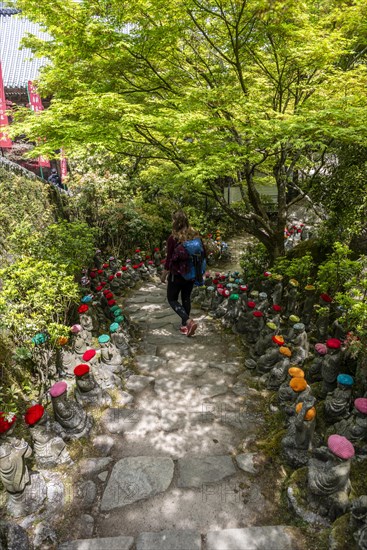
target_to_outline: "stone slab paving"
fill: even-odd
[[[113,434],[124,434],[133,432],[140,437],[144,437],[148,433],[159,429],[159,417],[155,414],[148,411],[134,409],[116,408],[106,409],[102,415],[101,420],[102,426],[109,432]]]
[[[225,361],[227,357],[226,351],[222,345],[210,343],[203,340],[199,343],[195,340],[196,336],[190,340],[184,335],[179,335],[183,340],[176,340],[176,342],[165,345],[158,345],[157,355],[167,359],[173,359],[177,361],[184,359],[187,361],[194,361],[199,362],[203,361],[208,362],[221,361]]]
[[[154,355],[141,355],[136,357],[136,361],[137,367],[142,371],[153,372],[162,367],[166,367],[167,361]]]
[[[67,542],[62,544],[58,546],[58,550],[131,550],[134,544],[134,537],[117,536],[119,537],[98,538],[90,539],[83,539]]]
[[[140,392],[145,389],[148,385],[154,381],[154,377],[138,375],[131,375],[128,379],[126,383],[126,387],[128,391],[136,392]]]
[[[244,449],[244,440],[255,436],[264,421],[256,414],[256,402],[261,397],[257,391],[249,389],[242,375],[243,369],[237,337],[223,332],[218,322],[210,320],[201,310],[191,311],[200,324],[195,336],[189,339],[179,332],[180,320],[167,305],[165,286],[149,282],[133,293],[122,306],[142,330],[136,360],[139,375],[133,374],[126,382],[126,390],[134,395],[134,402],[102,411],[99,434],[94,441],[95,449],[112,460],[102,468],[89,469],[89,476],[96,485],[98,493],[93,508],[87,510],[94,518],[94,539],[73,541],[61,549],[96,550],[113,549],[156,550],[250,550],[254,548],[274,550],[273,540],[278,544],[276,550],[287,550],[291,531],[284,527],[257,528],[251,527],[274,515],[276,508],[271,494],[259,485],[255,457]],[[261,544],[266,541],[267,546],[250,546],[255,542]]]
[[[114,467],[103,495],[101,505],[101,511],[107,511],[134,503],[139,500],[146,499],[164,491],[168,488],[172,480],[174,469],[174,463],[170,458],[164,457],[153,457],[141,456],[137,457],[124,458],[117,462]]]
[[[302,537],[300,529],[284,526],[266,526],[264,527],[252,527],[240,529],[230,529],[219,531],[212,531],[207,534],[206,546],[207,550],[296,550],[300,548],[299,541]]]
[[[178,461],[178,476],[177,486],[180,487],[197,488],[201,487],[205,484],[220,482],[226,478],[236,474],[236,470],[233,464],[232,458],[228,456],[211,456],[213,457],[183,458]]]
[[[110,457],[106,457],[102,458],[94,458],[84,459],[80,461],[79,465],[79,469],[83,476],[88,476],[97,474],[106,469],[112,460]]]
[[[143,532],[137,537],[136,544],[136,550],[201,550],[201,537],[200,533],[190,530],[180,530],[176,531],[162,531],[158,533],[152,532]]]

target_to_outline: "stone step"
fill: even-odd
[[[227,529],[219,531],[208,531],[206,539],[206,550],[298,550],[302,549],[301,542],[303,538],[301,531],[297,528],[285,526],[275,526],[251,527],[239,529]]]
[[[136,538],[136,550],[201,550],[201,534],[192,530],[166,530],[159,532],[143,532]]]
[[[150,498],[167,490],[172,480],[174,471],[174,463],[169,457],[154,457],[140,456],[120,459],[114,466],[108,482],[103,494],[101,505],[101,511],[108,511],[128,505],[140,500]]]
[[[149,376],[135,375],[131,375],[127,380],[125,385],[127,390],[133,392],[140,392],[142,391],[154,381],[154,377]]]
[[[111,408],[104,411],[101,417],[101,424],[109,433],[116,434],[122,434],[134,432],[138,437],[145,437],[150,432],[160,430],[160,420],[158,415],[149,411],[144,411],[137,409]]]
[[[236,470],[233,464],[232,458],[224,455],[225,456],[191,457],[185,457],[178,460],[179,478],[178,476],[177,486],[183,488],[199,488],[206,484],[219,482],[226,478],[227,478],[236,474]]]
[[[87,539],[82,539],[71,541],[66,542],[57,546],[58,550],[129,550],[133,547],[134,541],[133,537],[118,536],[116,537],[101,538]]]
[[[202,339],[200,343],[196,340],[196,335],[192,338],[188,338],[183,335],[181,335],[183,339],[181,344],[179,339],[180,335],[178,333],[174,343],[163,345],[158,344],[157,355],[168,360],[173,359],[178,360],[183,359],[186,361],[194,361],[199,364],[202,362],[221,362],[226,359],[223,347],[224,346],[213,344],[208,345],[207,339]]]
[[[161,358],[151,355],[137,355],[136,358],[136,362],[139,369],[143,371],[152,372],[159,368],[163,368],[167,366],[167,362],[165,359]]]

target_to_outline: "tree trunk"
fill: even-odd
[[[273,265],[275,261],[278,257],[283,256],[285,255],[284,240],[284,229],[281,234],[281,235],[278,234],[274,235],[274,242],[271,250],[268,249],[268,250],[270,257],[270,265]]]

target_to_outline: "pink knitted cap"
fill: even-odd
[[[347,460],[351,458],[355,455],[355,450],[353,444],[346,438],[337,434],[332,434],[328,439],[327,445],[331,452],[337,456],[343,459]]]
[[[56,383],[50,388],[49,392],[52,397],[57,397],[61,395],[66,392],[67,388],[67,383],[64,381],[60,381]]]
[[[363,397],[355,399],[354,404],[355,408],[360,412],[363,414],[367,414],[367,398],[361,398]]]
[[[320,354],[321,355],[326,355],[327,353],[327,346],[325,344],[321,343],[317,343],[316,345],[315,343],[315,348],[316,352]]]
[[[79,324],[75,324],[70,328],[72,329],[70,329],[72,333],[77,333],[81,331],[82,330],[82,326]]]

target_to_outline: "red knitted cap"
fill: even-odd
[[[326,346],[331,349],[340,349],[341,345],[341,341],[339,339],[335,338],[331,338],[326,341]]]
[[[5,414],[4,412],[0,412],[0,433],[4,433],[9,430],[16,420],[16,416],[14,415],[10,421],[6,420],[5,418]]]
[[[43,416],[44,412],[44,408],[41,404],[37,404],[27,409],[27,410],[24,416],[24,421],[25,419],[26,424],[31,425],[29,426],[33,425]]]
[[[82,357],[84,361],[89,361],[94,358],[96,354],[96,350],[92,349],[87,349],[89,350],[86,350]]]
[[[86,364],[79,364],[74,368],[74,372],[75,376],[79,377],[82,376],[90,371],[90,367]]]

